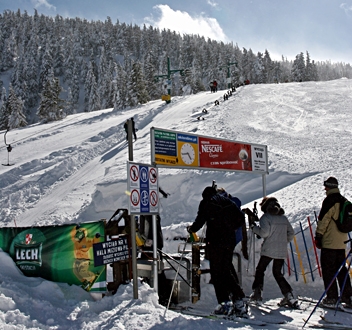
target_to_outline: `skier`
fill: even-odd
[[[326,298],[322,301],[324,305],[336,306],[338,298],[338,293],[337,282],[341,290],[346,277],[344,291],[340,292],[341,298],[341,302],[345,304],[349,307],[352,307],[352,291],[350,277],[346,275],[348,271],[345,265],[339,270],[345,258],[346,244],[343,242],[347,240],[347,234],[339,231],[334,220],[339,219],[340,207],[340,202],[342,198],[338,186],[338,180],[334,177],[329,177],[324,183],[327,197],[323,201],[321,209],[319,213],[316,231],[315,240],[316,247],[322,251],[320,256],[323,280],[325,289],[329,288]],[[335,275],[339,271],[336,282],[336,278],[331,285],[330,284]]]
[[[124,129],[126,133],[126,141],[128,141],[128,119],[124,124]]]
[[[235,246],[235,230],[232,232],[224,228],[225,215],[222,211],[227,206],[234,204],[238,221],[238,229],[244,221],[244,214],[233,201],[226,197],[218,194],[215,187],[210,186],[205,188],[202,194],[203,198],[199,205],[197,217],[191,226],[187,227],[187,230],[191,235],[196,232],[207,223],[206,236],[206,248],[208,253],[210,265],[210,273],[218,304],[214,312],[215,314],[230,315],[235,312],[236,316],[244,317],[248,317],[248,310],[247,306],[243,301],[245,295],[239,284],[235,270],[232,264],[233,251]]]
[[[214,91],[214,86],[213,82],[211,82],[209,83],[211,92],[212,94]]]
[[[260,204],[263,215],[260,219],[260,227],[253,223],[250,225],[254,233],[264,239],[261,249],[261,256],[256,269],[254,281],[252,285],[253,292],[250,297],[250,301],[257,303],[262,302],[262,294],[264,282],[264,274],[267,267],[272,260],[273,262],[273,267],[272,269],[273,275],[284,297],[278,305],[282,306],[297,307],[297,299],[294,298],[290,284],[287,282],[282,273],[282,269],[287,253],[287,243],[293,239],[294,235],[294,231],[283,210],[275,197],[264,197]]]
[[[217,92],[217,82],[215,79],[213,82],[213,91],[216,92]]]
[[[134,141],[138,140],[137,139],[135,125],[134,119],[135,118],[131,117],[132,125],[132,133],[134,137]],[[124,125],[124,127],[126,134],[126,139],[128,142],[128,121],[126,121]]]
[[[131,117],[132,125],[132,133],[134,137],[134,141],[135,141],[137,140],[136,131],[134,119],[135,118]]]

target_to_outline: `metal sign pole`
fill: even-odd
[[[263,197],[267,196],[266,195],[266,174],[264,174],[266,173],[262,174],[262,178],[263,192]]]
[[[137,265],[136,232],[136,223],[133,215],[130,215],[131,227],[131,234],[132,256],[132,262],[133,284],[133,297],[134,299],[138,299],[138,286],[137,269]],[[128,121],[128,131],[129,161],[133,161],[133,153],[132,132],[132,121],[130,118]]]
[[[154,215],[152,216],[153,234],[153,275],[154,273],[153,284],[154,289],[158,294],[158,268],[157,261],[158,263],[157,252],[157,224],[156,215]]]

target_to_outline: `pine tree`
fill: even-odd
[[[7,129],[8,127],[8,123],[9,115],[10,115],[8,111],[6,105],[7,105],[7,101],[6,90],[4,86],[2,89],[0,103],[0,129],[3,130]]]
[[[266,49],[264,53],[263,63],[265,72],[264,75],[265,75],[265,79],[264,82],[267,83],[278,82],[278,81],[277,77],[274,80],[273,77],[274,64],[273,61],[271,59],[269,51]],[[276,71],[276,76],[277,76],[277,72]]]
[[[126,108],[127,104],[127,74],[121,65],[115,65],[114,74],[115,72],[114,87],[114,109],[122,109]]]
[[[50,77],[46,81],[41,96],[40,104],[38,109],[37,114],[42,121],[47,122],[59,120],[64,117],[63,106],[64,101],[59,97],[62,89],[59,83],[59,79],[54,77],[51,71]]]
[[[134,106],[138,104],[142,104],[147,103],[150,99],[147,91],[143,73],[142,74],[141,66],[139,62],[135,62],[132,66],[132,71],[131,76],[130,87],[129,89],[132,96],[131,101],[132,101],[130,105]]]
[[[23,113],[23,104],[24,102],[20,99],[22,98],[17,97],[14,90],[12,86],[10,84],[9,90],[9,94],[6,106],[8,115],[8,123],[7,125],[8,129],[12,129],[20,127],[23,127],[27,125],[27,122]]]
[[[293,63],[292,70],[291,69],[292,80],[297,82],[301,82],[305,80],[306,72],[305,64],[304,59],[304,55],[302,51],[300,54],[296,55],[296,57]]]
[[[65,108],[64,108],[66,115],[69,115],[74,113],[75,111],[74,107],[75,103],[73,99],[73,94],[72,96],[71,88],[68,88],[68,92],[67,99],[65,103]]]
[[[93,75],[92,79],[90,92],[88,104],[88,112],[89,112],[102,109],[101,108],[101,103],[100,96],[98,90],[97,84],[95,80],[95,78]]]

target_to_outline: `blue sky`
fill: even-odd
[[[14,11],[25,10],[32,16],[35,7],[40,14],[56,16],[58,14],[64,17],[79,17],[91,20],[99,20],[104,21],[108,15],[115,24],[116,20],[139,25],[148,24],[161,28],[167,28],[183,33],[191,33],[198,34],[218,40],[237,43],[240,47],[251,48],[254,53],[268,49],[273,59],[280,59],[282,54],[291,61],[301,52],[309,51],[311,58],[316,61],[326,61],[352,63],[352,0],[178,0],[102,0],[98,1],[88,0],[0,0],[0,13],[7,9]]]

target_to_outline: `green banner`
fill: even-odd
[[[0,248],[5,252],[9,253],[19,269],[27,276],[41,277],[51,281],[79,285],[87,291],[94,292],[106,292],[106,267],[102,266],[94,267],[93,244],[103,242],[105,225],[102,221],[75,225],[51,226],[24,228],[0,228]]]

